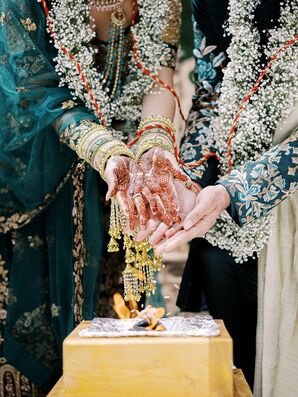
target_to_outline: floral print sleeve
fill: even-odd
[[[242,226],[259,217],[264,215],[288,196],[298,190],[298,128],[287,140],[286,140],[265,153],[259,160],[246,163],[245,165],[240,168],[234,170],[228,175],[227,175],[217,182],[223,185],[230,194],[232,206],[231,210],[233,218],[238,220],[238,223]]]
[[[212,132],[210,128],[211,119],[217,115],[217,102],[219,95],[222,77],[222,69],[226,57],[224,52],[219,52],[216,45],[210,45],[206,46],[206,37],[199,28],[197,22],[194,22],[194,45],[195,69],[194,73],[195,89],[195,93],[191,110],[187,122],[186,131],[182,141],[180,156],[185,163],[192,163],[198,161],[204,155],[211,151],[216,152],[213,142]],[[191,178],[195,180],[203,186],[210,184],[210,179],[217,180],[217,162],[214,157],[210,159],[199,167],[189,169],[185,166],[185,170]]]

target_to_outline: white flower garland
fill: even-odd
[[[153,80],[138,69],[131,53],[128,67],[129,73],[120,95],[109,103],[108,98],[108,92],[103,83],[103,76],[99,74],[94,65],[94,55],[96,51],[90,44],[95,35],[90,25],[89,12],[90,0],[53,0],[50,15],[53,29],[59,41],[72,54],[80,65],[92,92],[102,112],[106,124],[110,125],[113,118],[124,120],[137,120],[141,113],[141,102],[144,94],[148,93],[154,84]],[[170,55],[170,47],[162,41],[162,35],[167,25],[167,18],[170,13],[170,2],[166,0],[157,1],[147,0],[138,0],[138,10],[140,19],[133,29],[137,42],[137,46],[141,63],[153,73],[157,75],[162,64]],[[85,90],[85,86],[78,73],[75,64],[59,51],[56,61],[56,70],[59,75],[61,85],[67,84],[74,96],[80,98],[90,109],[94,110],[94,106]],[[57,43],[54,43],[57,48]]]
[[[233,137],[232,148],[232,156],[233,166],[243,165],[248,161],[255,160],[271,147],[275,131],[280,121],[292,111],[298,98],[298,57],[297,44],[287,49],[273,64],[260,86],[259,90],[253,96],[242,112]],[[219,116],[212,121],[211,128],[214,132],[214,139],[220,155],[223,175],[227,170],[227,147],[228,133],[238,109],[242,101],[256,81],[260,72],[265,67],[261,63],[260,35],[253,22],[254,12],[261,0],[230,0],[229,5],[230,14],[228,22],[228,32],[232,37],[231,44],[227,52],[230,60],[225,70],[219,101]],[[267,242],[274,223],[273,215],[269,215],[259,219],[242,228],[237,225],[228,214],[224,213],[210,232],[206,234],[206,239],[212,244],[231,251],[236,260],[241,262],[256,253],[258,254]],[[298,20],[298,4],[289,0],[285,0],[281,7],[281,14],[278,28],[272,29],[268,32],[268,43],[264,51],[268,59],[280,48],[297,34]]]

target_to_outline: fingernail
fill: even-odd
[[[193,221],[191,220],[189,220],[185,222],[183,226],[185,230],[189,230],[193,225]]]

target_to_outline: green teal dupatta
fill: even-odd
[[[13,366],[38,387],[48,391],[61,374],[61,348],[63,340],[81,318],[90,319],[94,314],[96,284],[100,275],[100,264],[103,246],[103,224],[102,220],[100,182],[96,172],[80,164],[75,153],[59,140],[59,133],[70,124],[96,118],[81,104],[72,102],[70,91],[65,87],[59,87],[59,80],[53,65],[54,49],[46,32],[45,18],[41,4],[33,0],[1,0],[0,5],[0,314],[1,329],[0,364],[0,377],[3,376],[5,366]],[[61,128],[57,131],[52,127],[55,121]]]

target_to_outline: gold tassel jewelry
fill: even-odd
[[[117,198],[112,198],[111,201],[110,223],[109,230],[110,240],[108,244],[108,252],[118,252],[119,250],[119,244],[117,240],[119,240],[122,238],[123,226],[123,220],[120,218],[123,217],[123,214],[116,199]]]
[[[119,251],[119,241],[123,237],[123,245],[125,253],[125,268],[122,274],[123,275],[124,289],[124,297],[125,301],[134,300],[138,302],[141,298],[141,293],[144,293],[148,296],[155,293],[156,285],[155,276],[156,272],[160,270],[162,266],[162,257],[156,255],[154,249],[149,243],[148,238],[138,243],[135,239],[135,234],[128,234],[124,232],[126,221],[125,215],[123,213],[116,198],[112,198],[111,204],[110,225],[109,229],[110,241],[108,245],[108,252],[115,252]]]

